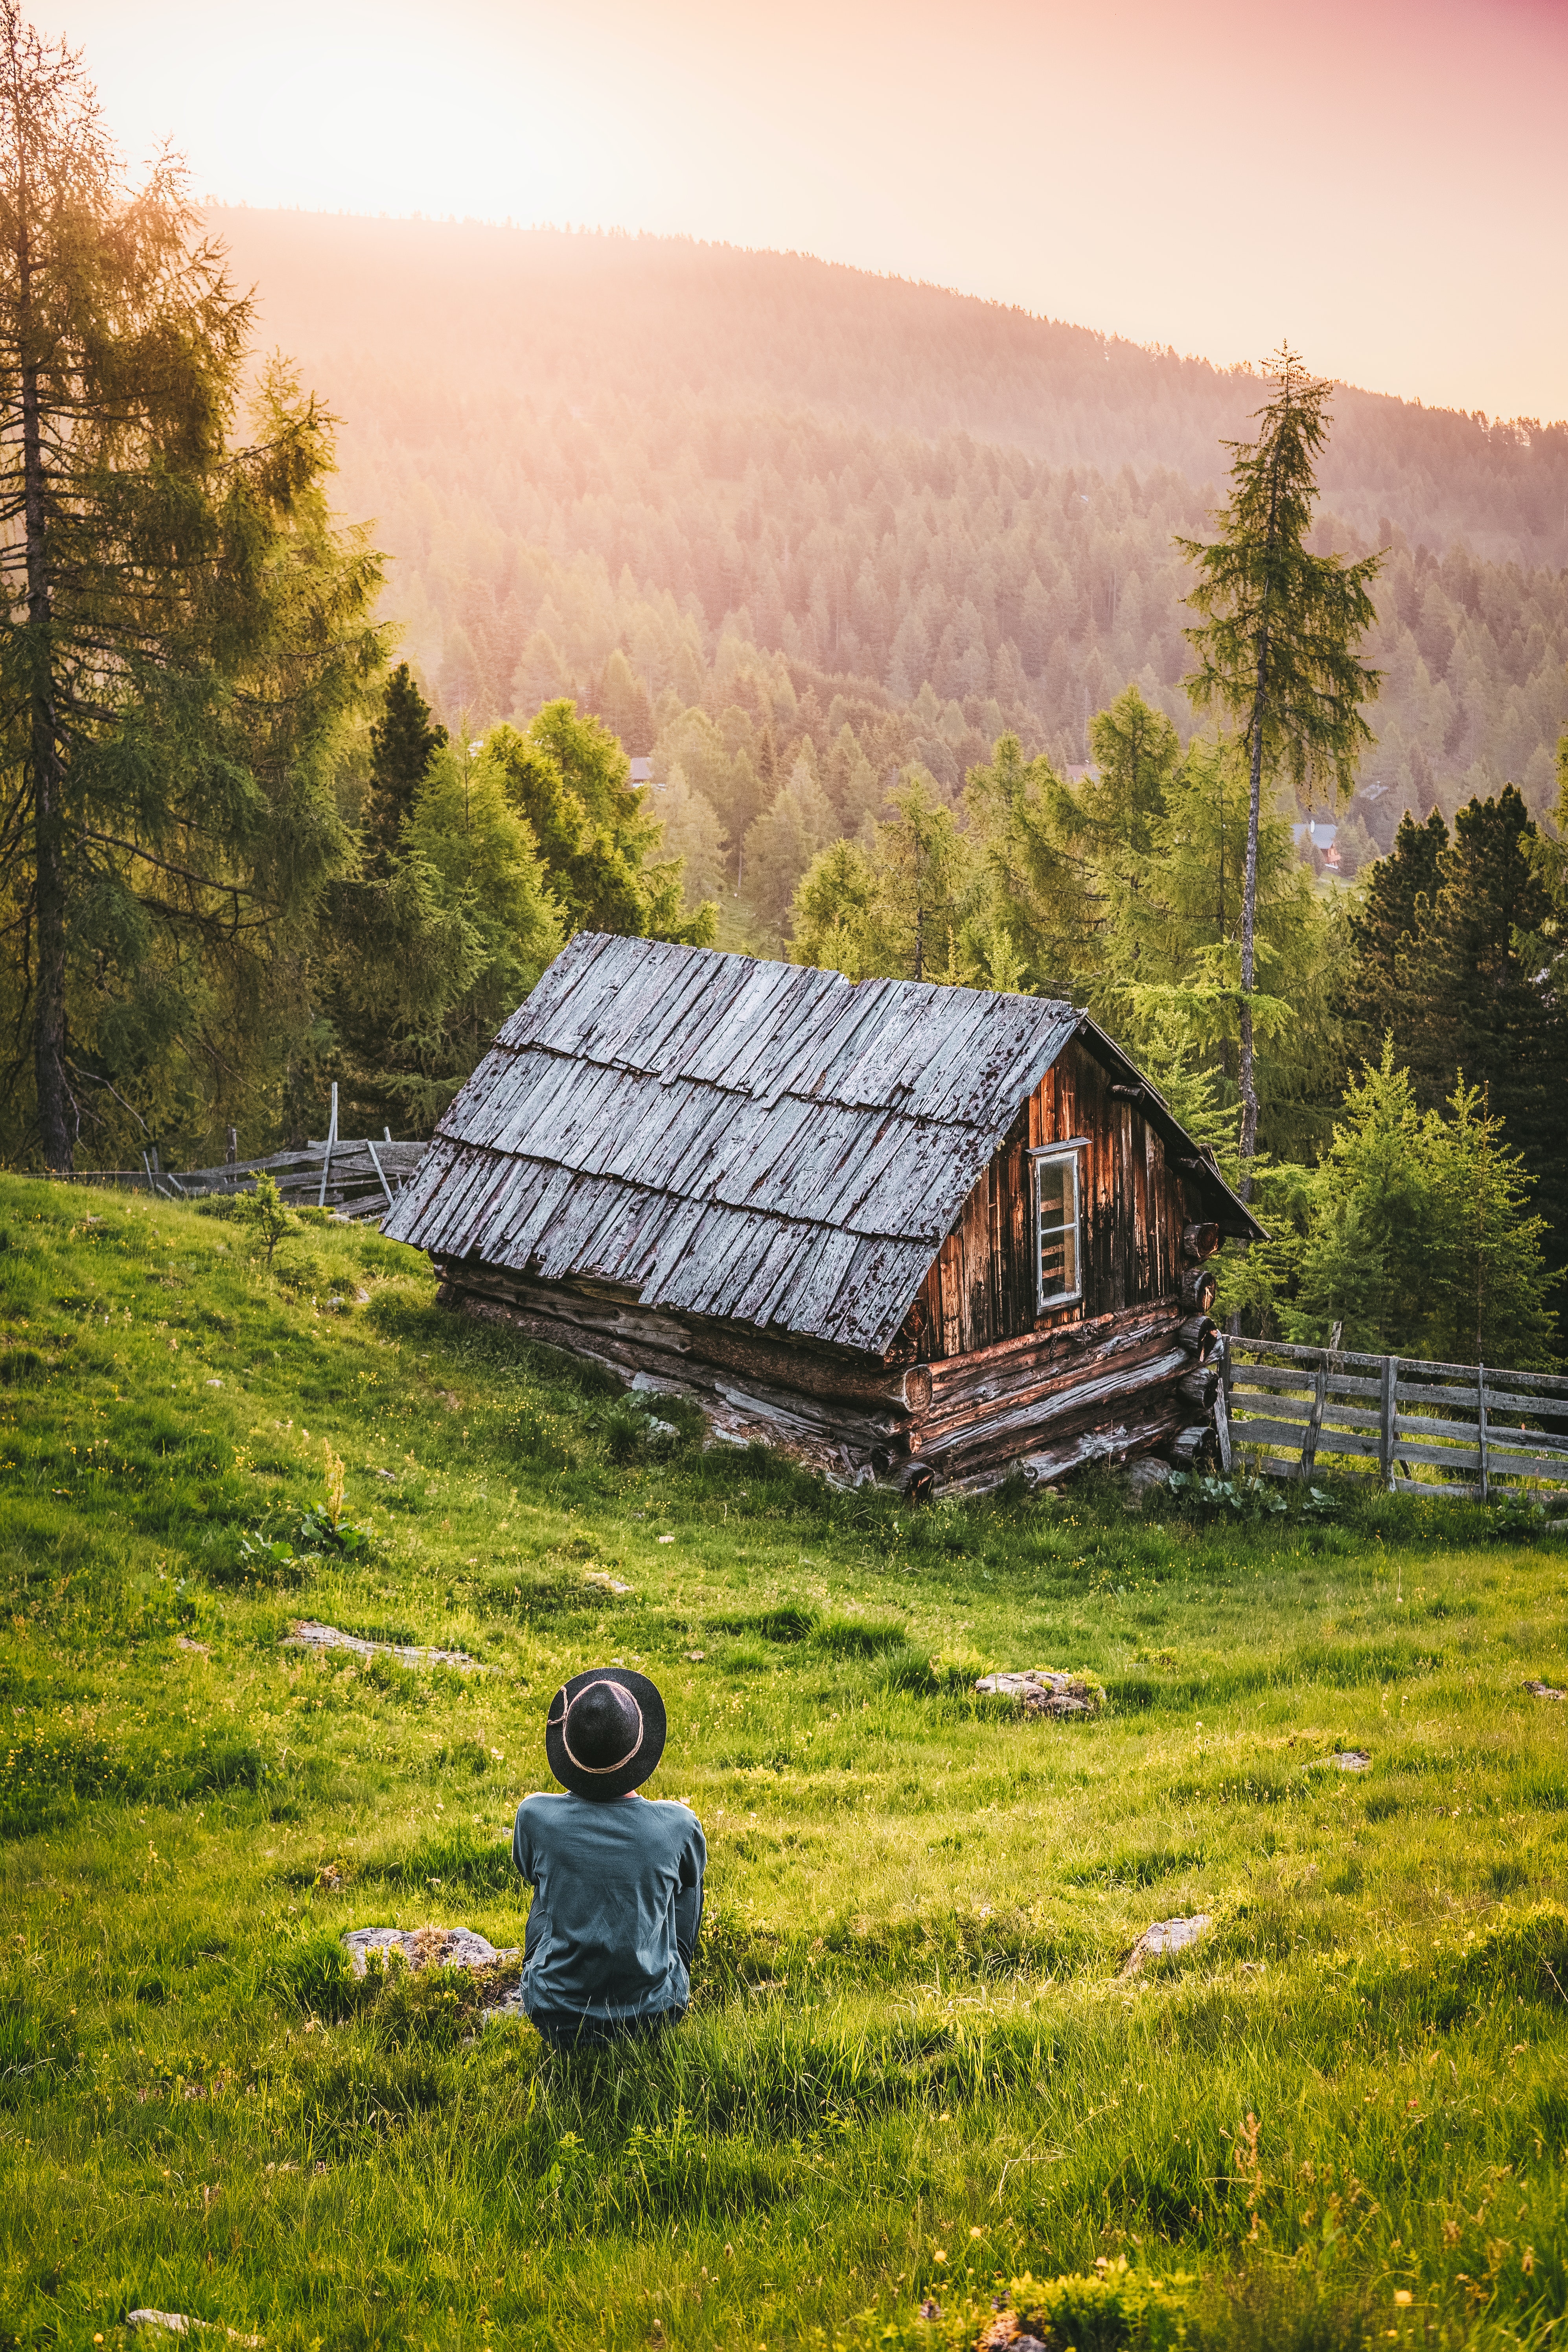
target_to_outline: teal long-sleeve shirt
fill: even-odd
[[[689,1969],[700,1919],[706,1847],[696,1815],[679,1802],[630,1797],[605,1801],[568,1794],[531,1794],[517,1809],[513,1840],[513,1861],[535,1893],[526,1928],[521,1990],[523,2007],[531,2014],[623,2021],[684,2008],[689,1997]]]

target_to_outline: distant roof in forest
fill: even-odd
[[[852,983],[840,974],[673,944],[584,933],[574,938],[509,1022],[440,1124],[429,1151],[383,1229],[442,1258],[470,1258],[549,1281],[574,1277],[626,1287],[649,1307],[724,1318],[880,1354],[890,1345],[942,1244],[1023,1104],[1077,1034],[1129,1082],[1140,1075],[1086,1015],[1062,1001],[884,979]],[[1195,1157],[1196,1148],[1151,1089],[1142,1108],[1166,1139]],[[1228,1228],[1258,1230],[1215,1172],[1203,1176]]]

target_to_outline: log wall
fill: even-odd
[[[916,1359],[933,1361],[973,1354],[1007,1339],[1139,1309],[1180,1294],[1182,1231],[1185,1218],[1182,1176],[1167,1163],[1164,1143],[1133,1102],[1113,1094],[1111,1077],[1079,1042],[1073,1042],[1038,1087],[969,1199],[921,1289],[911,1323]],[[1079,1157],[1083,1223],[1082,1298],[1041,1316],[1036,1310],[1036,1265],[1030,1150],[1080,1137],[1088,1139]]]

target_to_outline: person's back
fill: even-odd
[[[663,1702],[650,1680],[624,1669],[602,1669],[575,1676],[555,1695],[546,1720],[546,1751],[552,1770],[569,1793],[531,1795],[519,1805],[512,1852],[520,1873],[535,1889],[525,1937],[521,2004],[545,2038],[557,2042],[654,2029],[679,2020],[689,1999],[689,1969],[700,1919],[706,1843],[695,1815],[681,1802],[644,1799],[632,1792],[656,1768],[666,1735]]]
[[[536,1889],[527,1927],[522,1987],[524,2005],[534,2021],[622,2022],[681,2011],[689,2000],[689,1969],[700,1913],[704,1843],[696,1817],[681,1803],[629,1796],[608,1803],[571,1794],[529,1796],[518,1809],[512,1849],[520,1872]]]

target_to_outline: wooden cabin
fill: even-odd
[[[886,1476],[914,1491],[995,1485],[1014,1469],[1047,1480],[1086,1461],[1164,1449],[1191,1461],[1209,1438],[1216,1380],[1211,1257],[1224,1235],[1260,1237],[1261,1229],[1139,1072],[1086,1014],[1059,1001],[827,972],[672,944],[579,933],[552,965],[455,1100],[383,1230],[428,1252],[443,1278],[442,1299],[607,1365],[636,1388],[697,1395],[721,1434],[780,1442],[839,1477]]]

